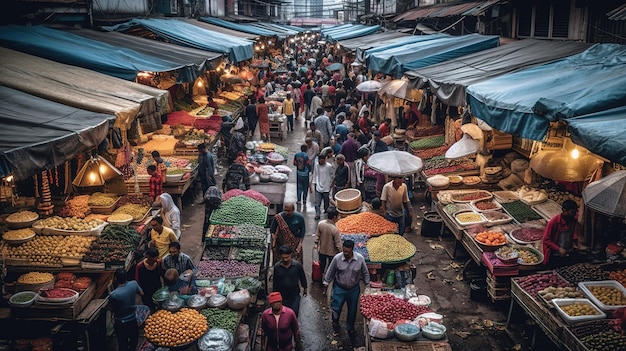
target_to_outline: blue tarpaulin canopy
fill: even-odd
[[[341,26],[334,27],[327,30],[322,30],[322,35],[332,42],[340,40],[355,38],[372,34],[380,30],[382,26],[376,25],[372,26],[360,25],[349,25],[345,27]]]
[[[82,67],[127,80],[134,80],[138,72],[142,71],[163,72],[185,68],[181,64],[141,53],[131,49],[113,45],[43,26],[27,26],[7,25],[0,27],[0,45],[12,49],[71,65]]]
[[[115,116],[83,110],[51,101],[0,85],[0,125],[0,176],[6,176],[12,173],[16,180],[23,180],[43,170],[59,166],[79,153],[96,147],[108,136],[110,121],[114,120]]]
[[[354,51],[360,48],[364,50],[372,47],[378,43],[382,41],[386,41],[402,37],[407,37],[411,35],[405,33],[394,31],[387,31],[385,32],[377,33],[361,37],[344,40],[339,41],[339,44],[343,47],[348,49]]]
[[[626,165],[626,106],[623,106],[590,114],[567,119],[568,128],[573,142],[586,148],[596,154],[606,158],[611,161],[622,165]]]
[[[450,35],[438,33],[440,34],[436,34],[415,36],[404,36],[395,38],[385,39],[370,43],[357,48],[357,59],[361,62],[365,63],[369,55],[379,52],[398,47],[419,42],[432,40],[441,38],[450,37]]]
[[[590,47],[592,44],[566,41],[551,41],[531,39],[526,39],[504,45],[415,70],[405,72],[414,88],[421,88],[427,85],[443,103],[454,106],[464,106],[467,86],[499,76],[532,67],[579,53]]]
[[[176,45],[124,34],[117,32],[103,32],[87,29],[66,29],[70,33],[110,44],[134,50],[149,55],[180,64],[184,66],[178,74],[177,79],[177,83],[184,83],[193,82],[202,74],[207,70],[214,69],[221,63],[223,54]]]
[[[306,31],[303,29],[298,27],[280,24],[263,22],[255,22],[250,24],[251,26],[255,26],[266,29],[274,31],[277,33],[282,33],[283,36],[294,35]]]
[[[274,31],[250,25],[251,24],[236,23],[217,18],[211,17],[200,17],[199,19],[200,21],[212,24],[233,30],[254,34],[260,36],[276,36],[279,34]]]
[[[494,128],[529,139],[543,140],[549,127],[550,121],[565,120],[570,118],[626,105],[626,45],[610,44],[595,44],[584,52],[547,64],[505,75],[472,85],[467,88],[467,99],[473,114],[482,119]]]
[[[201,27],[190,24],[186,22],[173,19],[133,19],[127,22],[113,26],[103,27],[102,28],[109,31],[126,31],[137,28],[142,28],[149,31],[162,39],[180,45],[210,51],[225,53],[229,55],[229,59],[236,63],[250,59],[253,55],[253,42],[249,40],[236,37],[208,30]]]
[[[426,41],[418,42],[372,53],[366,51],[366,59],[367,67],[375,72],[380,72],[394,76],[397,78],[401,77],[406,71],[431,65],[477,52],[498,46],[499,44],[499,37],[495,36],[487,36],[476,34],[468,34],[470,35],[444,37]]]

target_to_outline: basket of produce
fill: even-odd
[[[497,202],[492,199],[487,199],[489,200],[476,200],[471,202],[470,204],[476,212],[482,212],[497,211],[502,209],[501,205]]]
[[[122,205],[115,210],[112,214],[127,214],[132,216],[133,218],[132,222],[135,223],[141,222],[149,215],[151,208],[149,205],[146,205],[130,203],[128,204]]]
[[[506,264],[512,264],[517,263],[517,260],[519,256],[519,253],[514,249],[510,246],[503,246],[496,250],[495,253],[496,257],[502,262]]]
[[[91,212],[88,202],[90,195],[79,195],[69,199],[65,202],[65,206],[61,209],[59,214],[63,217],[72,217],[83,218]]]
[[[208,326],[206,318],[194,309],[183,308],[178,312],[173,313],[165,310],[159,310],[147,318],[144,329],[146,337],[154,346],[171,348],[176,347],[180,347],[194,343],[203,335],[207,332]]]
[[[407,261],[415,255],[416,249],[414,245],[408,241],[402,236],[395,234],[385,234],[378,237],[370,238],[366,244],[370,259],[371,262],[388,263],[398,263]]]
[[[571,299],[553,299],[552,302],[562,319],[569,324],[573,324],[586,321],[606,318],[606,314],[603,312],[588,299]]]
[[[550,286],[538,291],[537,296],[550,308],[554,308],[554,304],[552,302],[553,299],[578,298],[586,298],[582,291],[578,290],[574,287],[569,286],[561,287]]]
[[[512,221],[513,219],[512,217],[505,213],[497,211],[489,211],[485,212],[482,212],[483,218],[484,216],[487,221],[484,225],[486,226],[490,226],[506,224]]]
[[[18,229],[30,227],[31,225],[39,219],[39,214],[31,211],[19,211],[21,212],[14,213],[8,216],[5,220],[8,227],[12,229]]]
[[[99,235],[108,223],[98,219],[94,219],[86,221],[80,218],[70,217],[62,218],[64,217],[54,216],[35,222],[32,228],[37,234],[48,235]]]
[[[465,185],[471,186],[479,184],[481,182],[481,178],[478,176],[467,176],[463,178],[462,183]]]
[[[523,245],[530,244],[534,242],[541,241],[543,237],[544,232],[544,228],[531,226],[527,226],[529,227],[524,227],[512,230],[509,234],[512,240],[519,244]]]
[[[36,233],[31,229],[27,228],[22,229],[10,230],[6,232],[2,235],[2,239],[9,244],[14,245],[19,245],[31,240],[35,237]]]
[[[413,152],[414,151],[425,149],[430,149],[440,147],[445,144],[445,135],[435,136],[425,137],[420,139],[414,140],[409,143],[409,146]]]
[[[36,303],[55,304],[67,304],[72,303],[78,299],[79,293],[73,289],[65,288],[54,288],[50,289],[40,289],[38,296],[36,298]]]
[[[460,226],[465,226],[484,223],[486,220],[482,214],[472,211],[466,212],[459,212],[454,215],[454,218]]]
[[[396,325],[394,329],[394,333],[395,337],[402,341],[406,342],[410,342],[416,340],[420,332],[420,328],[417,325],[409,323],[402,323],[397,325]]]
[[[9,304],[13,307],[23,308],[30,307],[35,301],[37,293],[33,291],[22,291],[12,295],[9,300]]]
[[[92,243],[97,238],[94,236],[64,236],[53,251],[53,255],[60,257],[64,266],[75,266],[79,264],[84,255],[89,249]]]
[[[432,340],[439,340],[445,337],[446,332],[446,328],[444,325],[434,322],[430,321],[427,325],[423,326],[422,331],[422,335],[426,338]]]
[[[454,202],[468,203],[473,201],[477,201],[491,199],[492,195],[490,192],[479,190],[475,191],[469,192],[456,192],[452,193],[451,198]]]
[[[626,287],[617,281],[613,280],[605,280],[603,281],[592,281],[580,282],[578,285],[584,294],[596,305],[601,309],[605,311],[612,311],[626,306]]]
[[[217,328],[218,329],[223,329],[228,331],[234,333],[238,325],[239,321],[240,314],[236,311],[228,309],[210,308],[205,308],[199,312],[206,318],[208,323],[211,327],[211,329]]]
[[[459,175],[450,175],[448,177],[450,184],[455,185],[457,185],[462,184],[463,180],[463,177]]]
[[[534,269],[543,262],[544,258],[543,254],[538,250],[531,246],[513,245],[514,249],[519,253],[518,262],[519,266],[520,264],[520,269],[524,270],[530,270]]]
[[[223,202],[220,207],[213,211],[210,218],[211,224],[233,225],[246,223],[261,226],[266,226],[268,208],[257,201],[245,196],[240,195],[231,198]]]
[[[18,278],[16,288],[16,292],[25,291],[38,291],[41,289],[54,288],[54,276],[50,273],[34,272],[30,272],[22,275]]]
[[[362,208],[362,198],[360,190],[356,189],[349,188],[340,191],[335,194],[335,198],[337,209],[348,212],[356,210]]]
[[[342,218],[336,223],[336,225],[340,232],[346,234],[366,234],[370,236],[374,236],[384,234],[397,232],[398,228],[397,224],[389,221],[377,214],[370,212],[363,212]]]
[[[88,203],[90,208],[93,213],[100,214],[111,214],[115,209],[121,197],[117,196],[116,194],[96,192],[89,197]]]
[[[132,215],[124,213],[117,213],[109,216],[107,220],[110,224],[115,224],[125,226],[125,225],[129,225],[133,220],[134,219]]]
[[[481,232],[475,235],[474,238],[481,249],[486,252],[492,252],[497,250],[508,243],[503,233],[499,232],[489,231],[484,231],[486,232]]]
[[[183,169],[175,169],[169,170],[168,168],[165,181],[168,182],[179,182],[187,172],[187,170]]]
[[[519,200],[514,200],[516,201],[501,203],[501,204],[505,211],[520,223],[536,220],[543,219],[541,215],[536,212],[528,205]]]

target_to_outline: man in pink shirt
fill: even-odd
[[[301,337],[297,318],[293,310],[288,307],[282,305],[282,295],[278,292],[273,292],[267,297],[271,307],[267,309],[262,313],[261,320],[261,327],[263,331],[263,340],[264,350],[269,351],[292,351],[290,350],[302,351],[302,346]]]

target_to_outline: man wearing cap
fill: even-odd
[[[282,260],[274,265],[273,291],[281,293],[283,297],[283,304],[292,309],[297,317],[299,314],[299,309],[301,297],[300,294],[300,287],[304,296],[307,296],[307,279],[302,264],[292,258],[292,249],[287,246],[281,246],[279,252]]]
[[[232,189],[249,190],[250,188],[250,180],[249,173],[245,165],[247,161],[246,155],[241,151],[237,156],[234,161],[230,166],[224,178],[222,187],[222,191],[225,192]]]
[[[337,334],[339,331],[339,319],[344,303],[347,303],[348,308],[347,321],[347,330],[350,337],[354,337],[356,332],[355,327],[356,315],[360,290],[360,280],[362,279],[367,287],[371,281],[364,257],[360,254],[353,251],[354,247],[354,241],[350,240],[345,240],[342,245],[342,251],[334,256],[326,272],[323,282],[324,286],[328,286],[331,282],[333,283],[331,300],[332,318],[333,329]]]
[[[386,143],[382,140],[381,133],[377,130],[373,132],[373,136],[374,136],[372,140],[373,142],[373,153],[377,153],[381,152],[388,151],[388,147]]]
[[[408,213],[408,217],[412,218],[412,207],[408,197],[408,190],[403,177],[394,176],[392,180],[383,186],[381,196],[383,212],[386,214],[386,219],[390,221],[398,224],[398,230],[400,235],[404,235],[405,229],[405,208]]]
[[[263,333],[263,339],[262,346],[265,351],[289,351],[293,350],[302,351],[302,344],[298,320],[296,315],[292,309],[282,305],[283,298],[280,292],[273,292],[267,297],[270,307],[263,312],[261,318],[261,326]]]

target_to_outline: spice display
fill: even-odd
[[[40,216],[36,213],[31,211],[21,211],[12,214],[7,217],[6,220],[8,222],[28,222],[36,219]]]
[[[506,238],[503,233],[490,231],[478,233],[475,237],[476,240],[481,243],[488,246],[496,246],[503,245],[507,243]]]
[[[120,199],[118,204],[121,206],[128,204],[137,204],[143,206],[149,207],[151,206],[153,201],[151,197],[150,196],[139,193],[135,193],[133,194],[128,194],[124,196]]]
[[[572,303],[574,304],[564,305],[560,306],[561,308],[567,315],[572,316],[600,315],[600,312],[598,311],[588,303]]]
[[[511,202],[506,203],[502,203],[501,206],[514,218],[520,223],[536,220],[544,218],[536,212],[528,205],[524,203],[520,200],[516,200]]]
[[[29,238],[35,235],[35,233],[32,229],[26,228],[22,229],[16,230],[10,230],[3,234],[2,237],[5,240],[21,240]]]
[[[376,262],[395,262],[409,259],[415,254],[416,250],[414,245],[401,236],[396,234],[386,234],[379,237],[369,239],[367,243],[367,248],[371,261]]]
[[[479,214],[474,212],[462,212],[464,213],[459,213],[455,215],[456,220],[462,224],[467,223],[483,222],[483,217]]]
[[[389,221],[377,214],[369,212],[360,213],[348,216],[337,221],[336,225],[341,233],[354,234],[364,233],[368,235],[379,235],[381,234],[397,232],[397,224]]]
[[[90,208],[88,202],[90,195],[79,195],[67,201],[64,207],[60,210],[60,215],[64,217],[70,217],[83,218],[90,212]]]
[[[69,298],[75,296],[76,296],[76,291],[66,288],[55,288],[51,289],[44,289],[40,290],[40,296],[45,297],[51,299],[62,299]]]
[[[518,278],[517,282],[523,290],[527,292],[531,297],[535,297],[539,291],[544,289],[548,287],[567,287],[571,285],[568,282],[564,280],[555,273],[553,272],[546,273],[539,273],[523,277]]]
[[[58,216],[48,218],[35,222],[32,227],[41,228],[53,228],[62,230],[75,231],[85,231],[90,230],[99,226],[104,223],[102,220],[96,219],[92,219],[88,221],[83,220],[82,218],[72,217],[63,218]]]
[[[609,272],[609,279],[618,281],[619,282],[624,286],[626,287],[626,269],[622,270],[612,271]]]
[[[30,292],[32,293],[25,293],[13,295],[11,298],[11,302],[19,304],[21,303],[25,303],[29,302],[34,298],[36,294],[35,292]]]
[[[207,308],[200,311],[200,312],[206,319],[208,323],[211,328],[215,328],[224,329],[234,333],[239,321],[239,316],[238,312],[227,309],[211,308]]]
[[[442,136],[434,136],[412,141],[410,143],[410,148],[414,150],[427,149],[436,148],[442,146],[445,142],[445,136],[441,135]]]
[[[207,246],[204,253],[203,260],[224,260],[228,259],[230,248],[229,246]]]
[[[577,290],[573,287],[555,287],[551,286],[538,291],[538,295],[540,296],[548,302],[549,302],[553,299],[558,298],[584,298],[584,294],[580,291]]]
[[[450,215],[452,215],[458,212],[466,211],[470,211],[471,209],[470,205],[460,203],[457,203],[453,204],[449,204],[444,207],[444,211]]]
[[[375,318],[390,323],[395,323],[400,320],[412,320],[421,314],[431,312],[430,308],[423,306],[417,306],[406,301],[389,294],[381,294],[379,295],[361,295],[359,299],[360,300],[361,312],[363,316],[369,319]]]
[[[410,138],[422,137],[434,135],[444,134],[444,130],[442,126],[438,125],[433,125],[435,126],[422,127],[418,127],[414,129],[407,129],[406,133],[404,134]]]
[[[617,319],[600,319],[577,324],[569,327],[573,334],[580,339],[598,334],[609,330],[614,331],[621,331],[621,320]]]
[[[491,198],[491,194],[489,192],[483,191],[476,191],[474,192],[467,192],[453,193],[451,197],[453,201],[460,202],[469,202],[477,200],[487,199]]]
[[[424,172],[426,176],[431,176],[437,174],[443,174],[456,172],[460,171],[464,171],[475,170],[479,168],[477,164],[471,159],[466,157],[460,159],[454,160],[449,160],[445,159],[445,156],[436,156],[429,159],[425,160],[424,165]]]
[[[88,205],[91,206],[95,206],[104,207],[109,206],[116,202],[118,200],[118,196],[116,194],[96,192],[89,197],[88,201]]]
[[[123,213],[116,213],[109,216],[108,215],[107,221],[124,221],[133,219],[133,216],[129,214]]]
[[[436,147],[434,148],[426,149],[414,150],[413,153],[415,156],[419,157],[423,160],[427,160],[432,158],[440,156],[445,155],[446,151],[451,147],[447,145],[443,146]]]
[[[198,278],[203,279],[212,279],[224,277],[256,276],[259,272],[259,264],[251,264],[244,262],[233,260],[208,260],[206,261],[200,261],[198,265]]]
[[[505,220],[512,219],[511,217],[504,213],[496,211],[488,211],[484,213],[483,214],[483,215],[487,220],[492,222]]]
[[[34,272],[30,272],[20,276],[17,281],[20,284],[42,284],[47,283],[53,280],[54,276],[50,273]]]
[[[98,239],[107,239],[112,241],[116,241],[130,245],[136,247],[141,239],[141,235],[134,227],[123,226],[112,224],[104,228]]]
[[[178,312],[174,313],[164,310],[159,310],[147,318],[144,329],[146,337],[153,343],[160,346],[173,347],[187,344],[198,339],[208,330],[208,326],[206,318],[196,310],[187,308],[183,308]]]
[[[581,339],[582,343],[586,346],[589,351],[604,351],[609,350],[622,351],[626,350],[626,336],[622,335],[617,332],[613,330],[603,331],[596,334],[585,337]]]
[[[573,284],[577,284],[583,281],[591,281],[606,280],[608,276],[608,272],[606,272],[601,269],[596,265],[592,265],[587,263],[583,263],[562,267],[557,267],[556,272],[569,282]]]
[[[500,206],[492,200],[488,200],[484,201],[478,201],[472,204],[479,210],[484,211],[490,211],[500,209]]]
[[[126,204],[117,208],[112,214],[127,214],[132,216],[134,221],[141,220],[146,214],[150,208],[150,206],[146,206],[137,204]]]
[[[588,289],[599,301],[608,306],[613,306],[626,305],[626,295],[620,290],[614,287],[610,286],[587,286]]]
[[[226,201],[223,202],[218,209],[214,210],[211,216],[211,222],[218,224],[239,224],[243,223],[254,224],[262,226],[265,225],[267,218],[267,208],[255,200],[253,200],[245,196],[236,196]]]
[[[541,258],[538,253],[531,249],[529,248],[519,247],[515,250],[517,250],[519,254],[518,263],[526,265],[535,265],[541,263]]]
[[[532,227],[524,227],[526,228],[521,228],[514,230],[510,233],[511,237],[521,242],[530,242],[542,240],[544,232],[544,229],[540,228]]]

